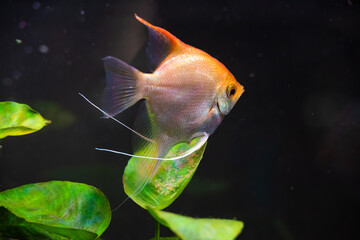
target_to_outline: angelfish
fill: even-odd
[[[117,58],[109,56],[104,59],[106,78],[106,87],[104,93],[104,109],[105,117],[112,118],[140,100],[145,99],[140,108],[136,119],[133,131],[142,138],[134,139],[134,155],[140,158],[148,158],[157,160],[151,171],[149,179],[153,176],[162,160],[173,160],[181,158],[199,149],[219,125],[225,116],[229,113],[244,91],[243,86],[239,84],[231,73],[223,64],[203,51],[186,44],[164,29],[152,25],[135,14],[136,19],[147,27],[149,36],[146,52],[153,73],[143,73]],[[172,159],[164,158],[173,145],[182,142],[189,142],[195,138],[200,138],[200,142],[184,154]],[[137,156],[136,152],[144,148],[148,150],[141,152],[143,156]],[[115,152],[107,149],[97,149]],[[133,156],[132,154],[118,153]]]

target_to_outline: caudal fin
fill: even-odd
[[[104,93],[103,101],[104,110],[111,116],[115,116],[136,103],[136,102],[142,98],[139,89],[139,79],[141,72],[124,62],[114,57],[109,56],[103,59],[104,63],[106,77],[106,87]],[[104,117],[109,118],[106,114]]]

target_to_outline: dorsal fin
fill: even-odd
[[[149,33],[148,42],[146,50],[147,57],[149,61],[150,65],[151,71],[155,71],[158,67],[168,55],[175,52],[180,50],[185,44],[177,38],[166,30],[155,26],[149,23],[141,18],[135,14],[136,19],[145,25],[148,29]]]

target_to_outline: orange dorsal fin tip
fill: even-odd
[[[145,20],[140,17],[135,13],[136,14],[134,14],[136,19],[140,22],[149,27],[154,27],[154,26]]]
[[[140,22],[149,28],[150,28],[153,30],[162,34],[166,37],[171,41],[172,47],[174,50],[174,47],[179,47],[182,43],[179,39],[172,34],[166,30],[164,29],[153,25],[140,17],[135,13],[135,18]]]
[[[147,55],[150,65],[151,70],[154,71],[164,60],[168,56],[175,53],[180,51],[185,45],[177,38],[165,29],[155,26],[143,19],[136,14],[135,15],[136,19],[147,27],[149,32],[148,44],[146,49]]]

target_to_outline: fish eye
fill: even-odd
[[[226,92],[228,98],[233,98],[235,96],[236,92],[236,85],[232,84],[228,86]]]

